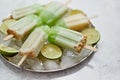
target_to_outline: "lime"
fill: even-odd
[[[41,52],[41,53],[45,58],[52,59],[57,59],[61,57],[62,56],[62,52],[60,48],[57,46],[53,44],[47,43],[49,44],[46,44],[42,47]]]
[[[83,30],[82,33],[83,35],[87,36],[87,44],[89,45],[97,43],[100,39],[100,35],[98,31],[94,28],[87,28]]]
[[[7,34],[7,30],[9,26],[16,22],[16,20],[12,19],[8,19],[10,20],[5,20],[0,26],[0,31],[4,33],[5,34]]]
[[[1,44],[0,47],[0,53],[5,56],[7,57],[11,57],[15,56],[18,52],[19,51],[15,49],[10,47],[4,46],[6,45]]]

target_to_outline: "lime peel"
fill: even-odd
[[[19,51],[15,49],[10,47],[4,46],[6,45],[1,44],[0,47],[0,53],[5,56],[7,57],[11,57],[15,56],[18,52]]]
[[[82,34],[85,36],[87,36],[87,44],[89,45],[97,43],[100,39],[100,35],[98,31],[94,28],[86,28],[86,29],[82,31]]]

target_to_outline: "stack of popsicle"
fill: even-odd
[[[66,5],[69,1],[65,4],[64,5],[58,2],[53,2],[47,3],[49,4],[44,7],[44,11],[41,5],[35,5],[28,7],[16,10],[12,12],[12,14],[13,18],[17,19],[20,18],[17,22],[8,29],[7,32],[9,36],[4,39],[4,40],[8,40],[8,39],[13,37],[17,39],[17,40],[21,40],[22,39],[26,36],[29,36],[23,44],[19,51],[23,56],[23,57],[18,64],[19,67],[22,63],[23,63],[27,56],[36,57],[39,53],[41,49],[41,48],[44,44],[45,41],[48,37],[48,40],[52,43],[59,45],[59,46],[72,49],[78,52],[80,52],[82,48],[85,48],[86,44],[86,40],[87,40],[85,36],[84,36],[80,33],[69,29],[77,30],[81,26],[88,26],[89,22],[87,18],[81,14],[74,15],[66,17],[62,19],[64,21],[65,25],[63,25],[62,23],[62,27],[57,27],[55,26],[54,26],[51,31],[49,27],[44,25],[42,26],[40,26],[40,25],[45,24],[50,25],[48,26],[54,25],[56,21],[60,19],[60,17],[64,15],[67,11],[68,9]],[[39,12],[40,12],[39,17],[35,15],[32,14],[36,13]],[[95,49],[91,47],[86,47],[95,51],[97,49]],[[63,26],[67,26],[68,29],[64,28],[62,28]],[[41,27],[37,27],[38,25]],[[30,14],[32,15],[27,15]],[[22,18],[20,17],[24,17]]]
[[[15,13],[11,15],[14,16],[15,14],[15,19],[18,18],[28,15],[28,14],[32,14],[38,12],[38,11],[41,12],[40,15],[40,17],[38,17],[43,19],[41,21],[41,19],[37,21],[36,20],[36,24],[40,22],[41,23],[42,21],[47,24],[49,25],[53,25],[51,24],[53,23],[57,20],[66,12],[68,8],[64,5],[58,2],[50,2],[44,9],[43,11],[43,7],[42,9],[41,5],[34,5],[20,9],[14,11],[11,13]],[[21,32],[20,29],[21,28],[23,34],[19,34],[23,36],[24,36],[25,33],[29,32],[35,23],[35,18],[39,18],[34,16],[33,16],[31,17],[27,17],[31,19],[26,19],[26,17],[22,19],[18,20],[18,21],[15,25],[11,25],[13,26],[9,28],[8,31],[9,36],[4,39],[5,40],[7,40],[12,37],[18,38],[20,36],[15,33],[19,32],[17,33]],[[69,0],[66,2],[66,4],[69,3]],[[38,8],[36,9],[34,11],[34,8]],[[29,30],[25,29],[28,28],[29,28]],[[24,27],[25,25],[26,27],[26,28]],[[54,7],[53,5],[54,3]],[[29,23],[29,27],[28,25]],[[35,26],[37,25],[34,25]],[[17,27],[18,26],[20,27]]]
[[[43,37],[43,33],[41,29],[37,28],[30,34],[30,35],[26,41],[24,43],[20,50],[20,53],[25,54],[18,64],[18,66],[20,66],[26,58],[28,55],[32,55],[32,56],[36,57],[40,51],[39,45],[43,46],[42,45],[43,42],[41,42]],[[52,2],[50,3],[49,3],[45,9],[46,10],[42,10],[44,11],[39,15],[41,16],[43,21],[47,24],[51,24],[52,23],[60,17],[67,11],[67,7],[62,5],[63,4],[61,4],[57,2]],[[36,38],[40,38],[35,42],[33,42],[37,39]],[[49,14],[45,14],[48,10]],[[46,34],[47,33],[50,31],[46,30]],[[56,10],[57,12],[54,14],[54,13]],[[34,36],[35,38],[33,38],[33,34]],[[57,7],[54,7],[55,5]],[[53,16],[52,18],[50,17]],[[47,17],[47,21],[46,19]],[[46,29],[48,29],[47,27]],[[38,34],[37,32],[38,30]],[[54,3],[54,6],[53,5]]]

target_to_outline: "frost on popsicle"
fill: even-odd
[[[65,12],[66,12],[68,8],[62,4],[58,2],[51,2],[47,4],[45,8],[41,13],[40,16],[43,20],[43,22],[49,25],[54,25],[54,21],[55,23],[57,19],[58,20],[61,16],[63,16]]]
[[[38,13],[39,13],[43,10],[43,6],[39,4],[33,4],[33,5],[26,7],[14,10],[11,12],[12,16],[14,19],[18,19],[27,15]]]
[[[40,27],[35,28],[31,34],[29,35],[27,39],[24,43],[20,49],[20,53],[24,55],[28,55],[32,57],[37,57],[45,41],[46,37],[46,36],[48,33],[47,34],[48,31],[46,30],[50,28],[47,26],[42,26]]]
[[[55,26],[54,28],[53,26],[51,33],[48,38],[48,40],[52,43],[59,45],[59,46],[72,49],[78,52],[80,52],[82,48],[83,48],[86,43],[86,37],[81,34],[81,33],[71,30],[61,27]]]
[[[23,18],[22,18],[15,23],[9,27],[7,31],[8,35],[13,35],[13,37],[19,40],[21,40],[31,32],[31,30],[35,28],[35,26],[43,24],[42,23],[41,17],[40,19],[38,16],[34,15],[29,15],[27,16]]]
[[[47,37],[46,35],[48,35],[48,31],[46,29],[50,28],[47,26],[42,26],[40,27],[36,27],[28,37],[27,39],[23,44],[19,51],[19,54],[20,52],[23,56],[19,62],[18,63],[18,64],[16,65],[20,67],[27,57],[28,56],[33,57],[33,58],[37,57],[40,52],[43,45]]]

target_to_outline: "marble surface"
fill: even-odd
[[[89,17],[95,15],[99,16],[95,19],[93,19],[91,20],[96,27],[96,29],[98,29],[101,35],[101,39],[99,43],[98,44],[98,52],[91,56],[85,61],[77,66],[74,67],[66,70],[52,73],[33,73],[21,70],[19,70],[8,64],[2,59],[0,57],[0,80],[120,80],[120,39],[119,35],[120,25],[120,4],[120,0],[72,0],[72,3],[69,4],[69,7],[80,9],[84,11]],[[0,21],[9,14],[11,10],[24,6],[39,2],[46,3],[53,0],[0,0]],[[63,2],[65,2],[62,0],[58,0]]]

